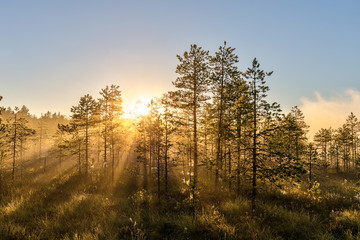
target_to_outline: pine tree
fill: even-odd
[[[290,113],[274,119],[274,118],[267,120],[267,122],[272,122],[273,126],[266,129],[265,144],[267,145],[266,160],[266,170],[260,171],[266,174],[261,177],[267,178],[270,182],[274,183],[281,188],[283,182],[295,179],[299,181],[301,175],[305,173],[303,157],[305,157],[306,143],[306,132],[307,126],[304,121],[301,111],[295,107],[294,107]]]
[[[174,118],[173,113],[171,109],[172,104],[170,96],[167,92],[167,94],[164,94],[160,100],[161,105],[163,112],[162,116],[163,120],[164,138],[164,170],[165,192],[167,197],[168,195],[168,178],[170,153],[170,149],[172,145],[171,137],[174,132],[176,129],[173,123],[174,123]]]
[[[71,112],[73,113],[72,118],[72,120],[77,129],[82,130],[85,132],[85,175],[88,175],[89,161],[89,128],[95,125],[96,121],[95,117],[98,111],[98,104],[95,99],[94,99],[88,94],[82,97],[81,97],[78,105],[71,108]]]
[[[321,149],[321,151],[320,155],[321,155],[323,161],[326,162],[328,161],[328,146],[331,140],[331,133],[330,129],[321,128],[315,135],[314,137],[314,141],[318,147],[319,145]]]
[[[161,192],[161,172],[162,152],[163,146],[164,146],[162,138],[163,138],[163,131],[164,131],[162,122],[161,115],[159,112],[159,108],[158,104],[159,103],[152,100],[150,104],[149,105],[150,110],[148,115],[147,116],[150,121],[148,121],[148,126],[147,131],[151,140],[150,145],[150,151],[152,154],[153,158],[155,161],[156,170],[157,188],[158,199],[160,202]],[[151,166],[153,166],[152,163]]]
[[[122,102],[121,91],[119,90],[119,86],[111,85],[106,87],[100,91],[101,98],[99,99],[101,115],[104,128],[103,132],[104,144],[104,165],[106,168],[107,164],[107,152],[109,145],[110,147],[111,164],[112,174],[112,179],[114,179],[115,163],[115,137],[114,132],[118,125],[117,119],[121,116],[123,112],[122,107]],[[108,142],[109,136],[110,134],[110,144]]]
[[[147,130],[147,125],[145,116],[140,116],[140,117],[136,123],[136,128],[139,135],[136,136],[136,141],[137,143],[135,152],[137,152],[137,160],[142,163],[143,167],[143,189],[148,192],[148,161],[147,154],[148,150],[147,139],[147,133],[146,128]]]
[[[219,47],[219,49],[211,59],[211,64],[212,68],[211,79],[213,95],[216,110],[217,128],[217,136],[216,145],[217,143],[216,159],[215,180],[216,186],[218,186],[219,174],[219,170],[222,169],[223,161],[223,155],[222,151],[223,147],[225,131],[224,120],[225,109],[229,109],[229,105],[227,101],[226,92],[227,94],[226,88],[229,83],[240,77],[240,73],[235,65],[238,61],[238,56],[233,53],[236,48],[227,47],[225,40],[224,45]],[[228,165],[231,167],[231,164]]]
[[[60,131],[64,138],[63,143],[63,149],[68,151],[71,155],[76,155],[79,157],[77,158],[78,164],[78,172],[80,176],[81,174],[81,144],[83,139],[80,136],[79,132],[80,132],[77,125],[76,126],[72,120],[69,124],[58,124],[58,130]]]
[[[9,129],[10,135],[10,142],[12,146],[12,179],[14,182],[15,178],[15,173],[17,156],[19,149],[17,148],[21,147],[20,151],[22,151],[23,143],[26,139],[28,137],[31,135],[35,134],[35,130],[31,129],[27,126],[27,122],[28,121],[23,118],[18,118],[17,113],[18,115],[19,108],[15,106],[13,114],[14,115],[14,119]]]
[[[273,112],[277,114],[280,110],[278,104],[274,103],[270,104],[265,100],[266,96],[266,93],[270,88],[264,84],[266,83],[265,79],[267,76],[271,76],[273,72],[265,72],[260,69],[260,65],[255,57],[252,63],[251,68],[248,68],[244,74],[245,78],[250,80],[250,89],[252,100],[251,113],[252,119],[251,123],[252,125],[249,133],[252,139],[251,145],[252,151],[252,199],[251,197],[252,208],[255,209],[256,207],[257,185],[258,172],[258,168],[260,163],[259,154],[260,150],[263,150],[260,142],[260,138],[263,137],[266,132],[265,130],[260,131],[262,122],[261,121],[270,117]]]
[[[308,162],[309,180],[308,178],[309,184],[309,188],[310,190],[313,184],[313,171],[314,165],[318,164],[317,163],[318,157],[317,159],[318,154],[315,146],[313,143],[309,143],[306,147],[306,157]]]
[[[190,184],[191,194],[190,198],[192,199],[193,207],[193,216],[195,219],[195,193],[197,184],[198,152],[198,113],[201,108],[203,103],[210,98],[206,94],[208,89],[209,81],[208,50],[206,51],[194,44],[192,44],[188,53],[186,50],[182,56],[177,55],[177,57],[180,62],[175,71],[180,75],[173,84],[178,90],[172,93],[172,98],[178,103],[181,108],[190,112],[191,116],[192,128],[193,174],[192,180]]]
[[[8,125],[3,123],[2,118],[0,118],[0,189],[1,191],[2,183],[2,175],[3,165],[3,161],[7,155],[10,149],[9,150],[8,139],[9,129]],[[0,107],[0,115],[2,114],[3,108]],[[0,101],[2,100],[2,96],[0,96]]]
[[[342,159],[344,172],[348,171],[350,168],[350,155],[351,135],[351,131],[349,127],[345,124],[343,126],[337,129],[337,135],[336,135],[339,145],[339,149],[340,155]]]
[[[356,116],[355,116],[352,111],[351,114],[347,117],[346,122],[346,124],[350,131],[350,140],[351,156],[351,160],[353,164],[353,168],[355,168],[356,164],[357,154],[357,150],[358,136],[359,128],[360,124]]]
[[[289,142],[291,142],[295,145],[291,148],[295,149],[295,154],[294,154],[297,159],[300,159],[301,155],[303,151],[306,147],[307,138],[306,135],[308,131],[309,126],[305,123],[305,119],[303,114],[301,110],[296,106],[292,108],[290,113],[286,116],[286,121],[287,121],[289,126],[288,126],[290,131],[287,133],[290,135],[291,139],[289,139]]]
[[[66,147],[67,149],[65,134],[66,134],[65,132],[60,130],[58,126],[58,129],[53,137],[54,145],[57,151],[57,156],[59,160],[59,169],[61,169],[62,165],[63,158],[66,156],[65,153]]]
[[[227,88],[227,96],[230,108],[229,108],[232,125],[232,129],[233,141],[235,141],[236,155],[236,171],[237,193],[240,194],[240,176],[242,172],[246,169],[245,157],[249,139],[245,134],[245,128],[249,125],[251,118],[250,112],[252,104],[251,103],[251,97],[249,93],[249,85],[239,76],[228,83]]]

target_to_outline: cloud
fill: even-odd
[[[335,94],[329,98],[325,98],[315,91],[315,99],[302,98],[300,108],[303,112],[307,123],[310,127],[309,132],[309,136],[312,137],[319,129],[324,128],[330,128],[328,127],[336,128],[341,127],[345,122],[347,117],[352,111],[360,120],[360,91],[349,89],[343,92]]]

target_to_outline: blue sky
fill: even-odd
[[[278,101],[286,111],[295,105],[303,104],[302,99],[317,101],[316,91],[325,99],[335,99],[348,89],[356,91],[360,88],[359,73],[360,57],[360,3],[356,1],[284,1],[277,0],[257,1],[116,1],[67,0],[49,1],[14,1],[0,2],[0,93],[4,98],[0,104],[7,106],[20,106],[25,104],[32,113],[39,114],[48,110],[69,114],[70,107],[77,104],[80,97],[88,93],[98,98],[99,90],[109,84],[116,84],[121,86],[125,105],[129,106],[139,98],[158,96],[173,88],[171,82],[176,78],[175,69],[178,62],[176,55],[188,50],[190,43],[196,43],[212,53],[226,40],[230,46],[235,47],[240,59],[239,68],[243,70],[250,65],[253,58],[257,57],[264,69],[275,72],[268,81],[270,88],[269,96],[272,101]]]

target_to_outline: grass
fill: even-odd
[[[191,213],[191,207],[185,185],[175,178],[170,179],[169,195],[158,201],[155,182],[150,181],[148,190],[142,189],[142,179],[131,169],[123,171],[114,182],[100,171],[92,170],[90,177],[78,176],[76,169],[70,168],[58,174],[49,174],[40,178],[30,176],[29,180],[13,185],[2,185],[2,193],[0,203],[0,239],[201,239],[360,239],[360,210],[358,196],[359,190],[355,173],[336,173],[330,169],[324,174],[317,173],[317,185],[309,192],[307,184],[285,185],[283,189],[272,188],[267,184],[259,193],[257,211],[252,211],[247,189],[243,189],[240,195],[230,192],[224,187],[216,193],[210,182],[202,182],[200,186],[196,218],[194,222]]]

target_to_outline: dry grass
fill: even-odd
[[[41,184],[35,178],[30,182],[19,184],[11,190],[9,195],[3,197],[0,206],[0,239],[199,239],[358,239],[360,230],[360,217],[359,202],[356,197],[359,192],[357,181],[352,174],[338,174],[330,172],[316,177],[319,185],[309,192],[307,184],[289,185],[280,190],[268,186],[259,193],[258,208],[252,212],[246,189],[239,196],[222,188],[216,194],[211,183],[202,182],[198,201],[196,221],[193,220],[187,191],[182,191],[186,185],[172,178],[169,197],[158,202],[155,184],[150,181],[148,192],[141,188],[141,178],[135,175],[133,171],[123,171],[115,183],[103,176],[102,172],[93,171],[91,177],[78,176],[76,170],[68,170]]]

